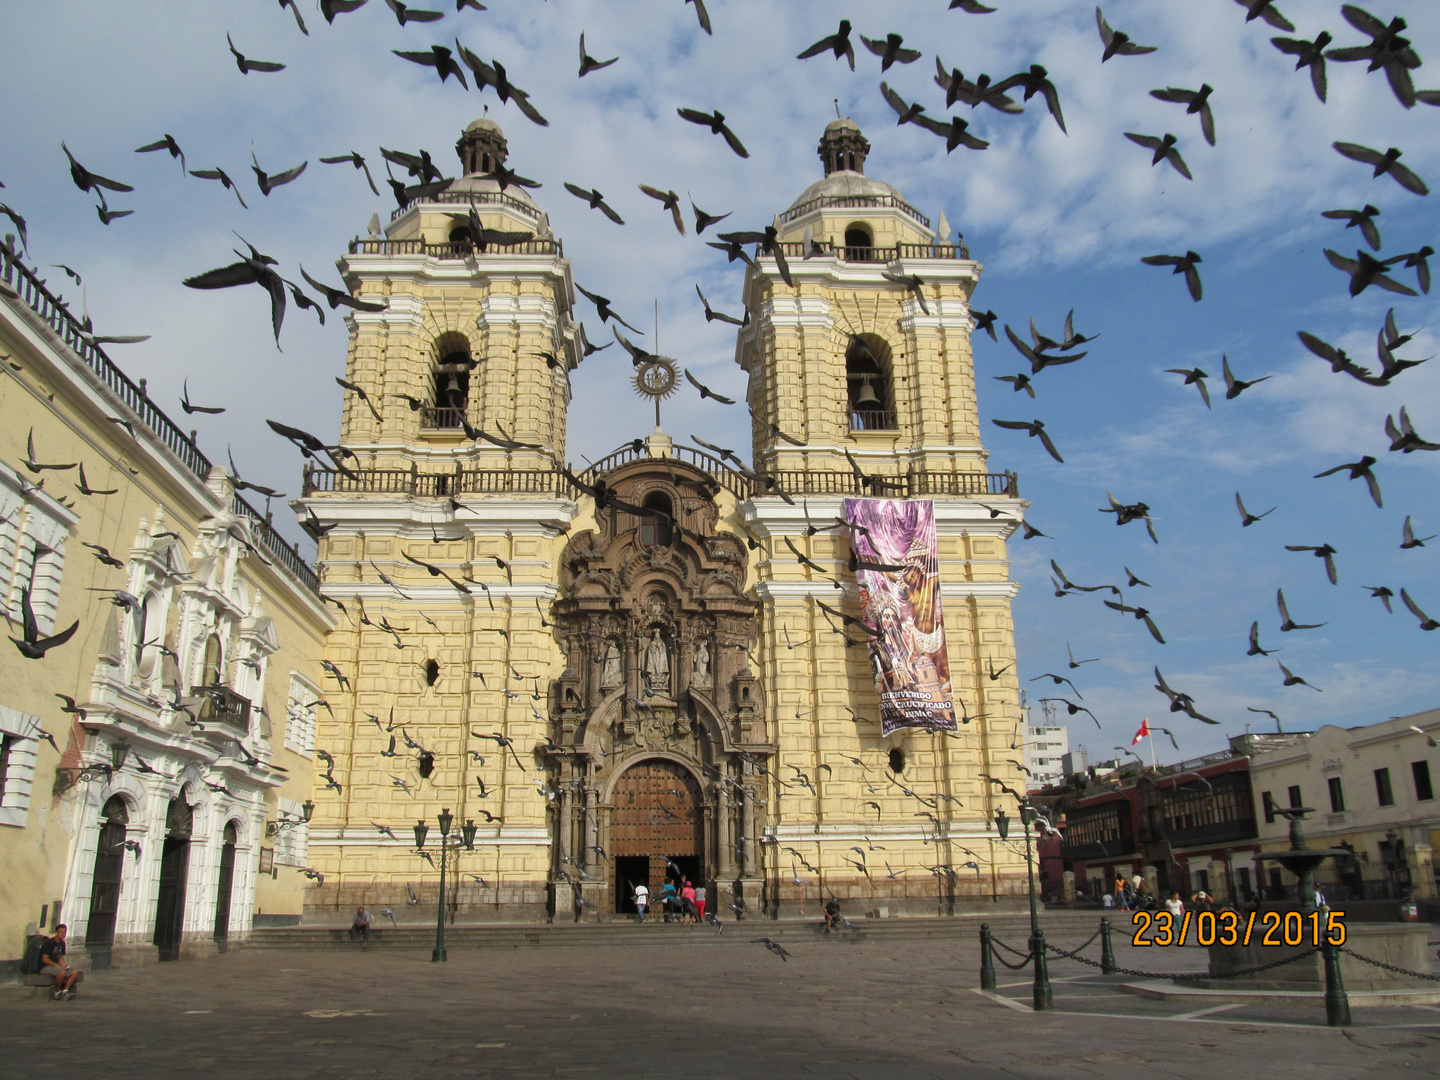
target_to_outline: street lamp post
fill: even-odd
[[[1031,844],[1030,825],[1034,816],[1034,810],[1027,802],[1021,802],[1020,809],[1025,839],[1031,932],[1029,944],[1034,966],[1034,979],[1032,997],[1034,1011],[1045,1011],[1053,1008],[1053,996],[1048,974],[1045,939],[1038,922],[1036,886]],[[995,821],[1002,840],[1008,839],[1009,819],[1001,808],[996,811]]]
[[[454,820],[449,808],[444,808],[438,816],[441,838],[440,881],[437,911],[436,943],[432,955],[432,962],[446,962],[448,958],[444,942],[445,870],[449,848],[448,839]],[[467,820],[461,829],[460,843],[467,850],[473,850],[474,838],[478,828],[472,818]],[[417,851],[423,850],[424,844],[429,828],[421,819],[414,827]],[[457,845],[457,874],[459,849]]]

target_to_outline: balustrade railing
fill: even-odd
[[[420,239],[396,240],[358,238],[350,241],[349,254],[393,256],[400,255],[422,255],[443,260],[467,259],[476,254],[476,246],[467,240],[437,243],[430,243]],[[512,244],[488,244],[480,254],[529,255],[563,255],[562,245],[555,239],[534,239]]]

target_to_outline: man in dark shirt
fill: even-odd
[[[53,1000],[73,999],[75,993],[74,986],[79,977],[79,972],[69,966],[66,957],[66,947],[67,925],[61,924],[56,927],[54,936],[46,939],[41,946],[41,973],[51,975],[54,979]]]

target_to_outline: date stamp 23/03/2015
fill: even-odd
[[[1132,946],[1182,946],[1192,943],[1206,947],[1216,944],[1227,946],[1257,944],[1263,947],[1297,947],[1308,944],[1318,948],[1326,942],[1335,947],[1344,946],[1347,936],[1344,911],[1282,912],[1275,911],[1255,912],[1244,915],[1232,910],[1217,911],[1186,911],[1177,916],[1167,911],[1158,912],[1138,911],[1133,913]]]

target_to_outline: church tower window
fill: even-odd
[[[849,401],[850,427],[852,431],[869,430],[897,430],[897,424],[892,389],[890,349],[881,339],[872,335],[857,335],[852,337],[846,353],[846,371]]]
[[[844,236],[846,261],[855,262],[873,261],[873,235],[869,227],[862,223],[854,223],[847,226]]]
[[[643,509],[656,512],[647,514],[641,519],[640,532],[640,541],[643,546],[670,546],[673,537],[672,532],[673,508],[670,499],[663,493],[656,492],[646,496],[642,505]]]
[[[427,410],[424,426],[439,429],[455,429],[461,427],[461,418],[468,415],[468,398],[470,371],[473,362],[468,341],[461,335],[453,332],[442,335],[436,344],[436,362],[432,372],[432,393],[433,407]]]

